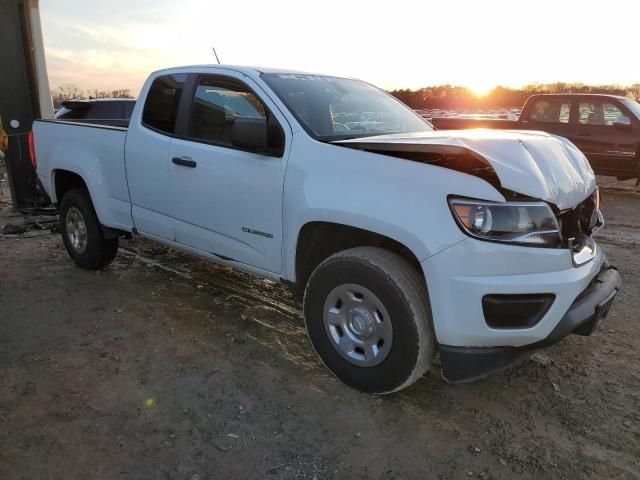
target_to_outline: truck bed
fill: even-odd
[[[63,170],[77,174],[85,181],[93,199],[98,217],[103,225],[124,230],[131,230],[131,214],[130,199],[126,179],[124,148],[128,128],[122,127],[54,120],[35,120],[33,127],[38,173],[45,189],[54,202],[60,201],[55,196],[56,171]],[[50,165],[55,165],[56,169],[51,173]]]

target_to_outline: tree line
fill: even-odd
[[[514,88],[499,86],[494,88],[485,95],[478,95],[466,87],[447,85],[424,87],[417,90],[403,89],[394,90],[390,93],[414,109],[488,109],[521,107],[530,95],[546,93],[594,93],[620,95],[640,101],[640,82],[630,86],[608,85],[588,85],[577,83],[568,83],[558,82],[549,84],[530,84],[520,88]],[[60,107],[63,101],[85,98],[134,98],[131,94],[129,89],[102,90],[94,89],[83,90],[75,85],[61,85],[52,90],[52,98],[55,108]]]
[[[459,86],[445,85],[426,87],[416,90],[404,89],[394,90],[390,93],[414,109],[488,109],[521,107],[530,95],[546,93],[593,93],[621,95],[640,101],[640,82],[627,87],[616,85],[588,85],[577,83],[567,83],[560,82],[549,84],[530,84],[520,88],[512,88],[500,86],[495,87],[485,95],[478,95],[468,88]]]
[[[59,86],[51,90],[52,99],[55,109],[59,108],[64,101],[79,99],[117,98],[134,98],[131,94],[129,89],[102,90],[98,89],[90,89],[84,90],[73,84]]]

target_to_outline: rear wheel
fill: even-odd
[[[369,393],[382,394],[397,391],[413,383],[427,371],[433,359],[436,349],[427,290],[419,273],[403,258],[389,251],[372,247],[358,247],[335,254],[319,265],[311,275],[305,292],[304,307],[307,330],[314,348],[329,370],[350,386]]]
[[[88,193],[85,189],[78,188],[70,190],[65,193],[60,203],[59,214],[59,226],[65,246],[70,256],[78,266],[91,270],[99,270],[111,263],[117,253],[118,243],[118,238],[105,238]]]

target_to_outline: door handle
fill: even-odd
[[[188,157],[172,157],[172,162],[177,165],[183,166],[191,168],[194,168],[198,165],[195,161]]]
[[[588,137],[592,135],[590,133],[578,132],[577,131],[576,136],[587,137]]]

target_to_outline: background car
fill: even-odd
[[[135,99],[107,98],[102,99],[85,99],[71,100],[62,102],[62,107],[56,112],[55,117],[58,120],[66,120],[76,122],[89,122],[93,124],[99,124],[122,127],[127,127],[135,104]]]

